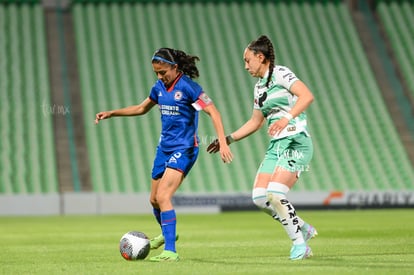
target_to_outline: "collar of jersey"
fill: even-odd
[[[180,73],[174,81],[168,89],[167,87],[167,92],[169,92],[173,91],[174,88],[179,79],[182,77],[183,73]]]

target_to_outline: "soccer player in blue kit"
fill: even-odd
[[[157,104],[160,110],[162,126],[160,138],[156,151],[156,155],[153,163],[150,200],[155,218],[161,227],[162,234],[151,240],[151,248],[156,249],[165,243],[164,251],[159,255],[150,258],[150,261],[158,262],[165,261],[178,261],[179,257],[175,245],[177,236],[176,231],[176,214],[171,199],[194,164],[199,153],[197,132],[198,124],[198,111],[202,110],[210,116],[217,134],[220,145],[220,153],[223,163],[231,163],[233,156],[227,143],[220,114],[210,98],[204,92],[201,86],[192,80],[200,75],[195,63],[200,59],[196,56],[190,55],[182,51],[169,48],[159,48],[152,57],[152,67],[158,79],[152,88],[149,97],[139,104],[119,109],[97,113],[95,123],[108,118],[118,116],[133,116],[144,115]]]

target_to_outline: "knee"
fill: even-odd
[[[153,207],[155,208],[159,208],[158,202],[156,196],[157,195],[156,192],[151,192],[150,196],[149,201],[152,206]]]
[[[158,205],[163,205],[165,203],[170,201],[170,197],[166,194],[165,194],[162,192],[158,192],[156,196],[155,197],[155,203]]]

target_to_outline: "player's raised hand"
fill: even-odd
[[[105,112],[100,112],[96,114],[95,120],[95,124],[98,124],[99,123],[99,119],[100,120],[106,119],[111,117],[111,112],[107,111],[103,111]]]

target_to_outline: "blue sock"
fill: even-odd
[[[175,246],[176,232],[176,214],[174,208],[173,210],[165,211],[166,212],[161,212],[162,230],[164,236],[165,242],[165,246],[164,250],[168,250],[171,251],[176,252]]]
[[[161,213],[160,209],[153,208],[153,213],[157,221],[160,225],[161,227]]]

